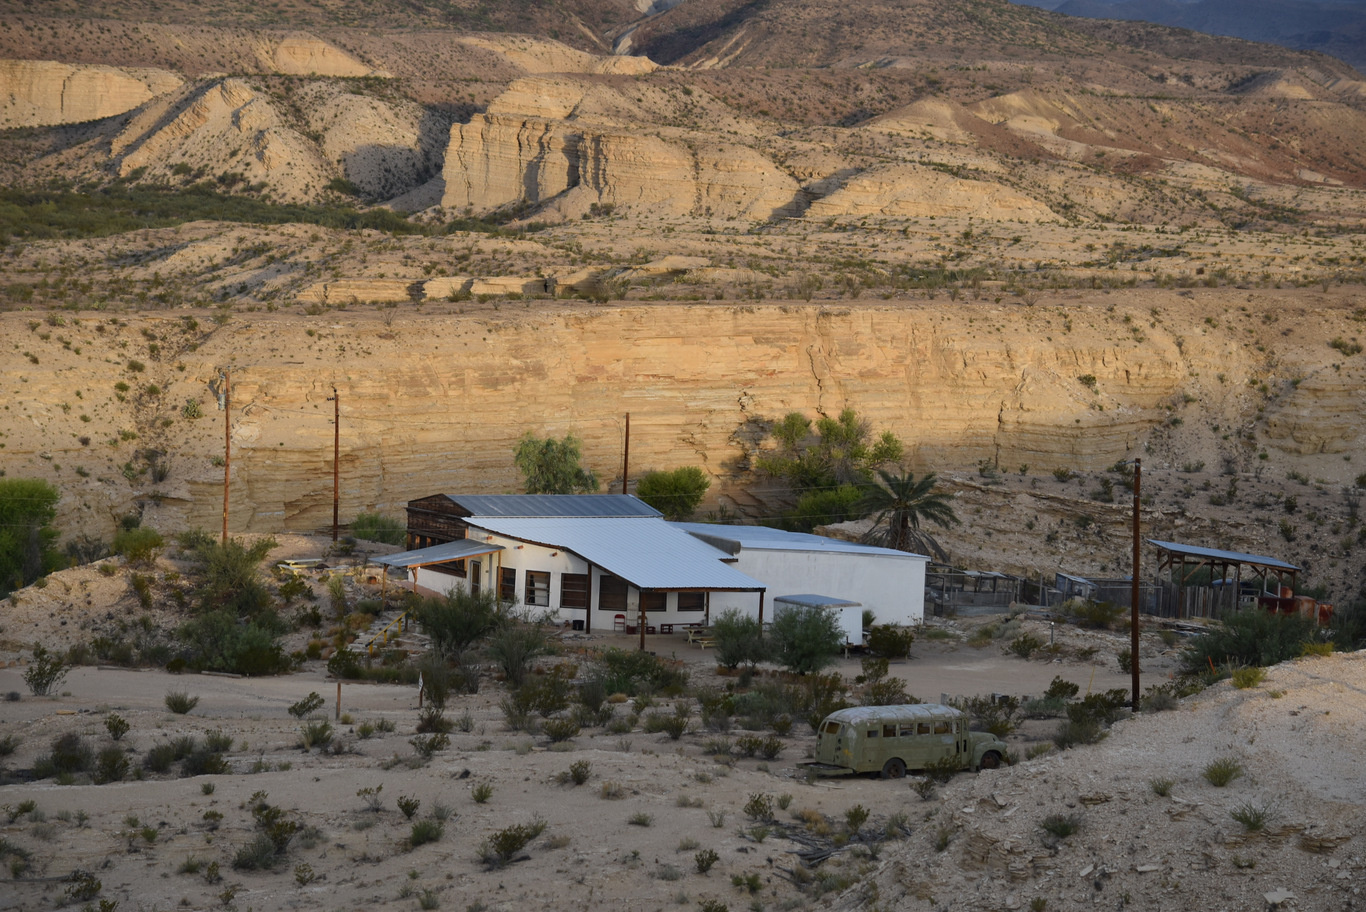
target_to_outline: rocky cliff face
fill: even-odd
[[[1343,481],[1358,469],[1340,457],[1366,444],[1360,365],[1325,366],[1320,344],[1280,347],[1275,368],[1236,329],[1202,334],[1175,295],[1146,295],[1110,309],[1092,301],[1061,309],[981,305],[729,306],[574,308],[541,303],[537,312],[484,311],[466,316],[401,316],[390,324],[371,315],[312,318],[277,314],[190,329],[182,320],[148,315],[115,322],[89,316],[56,332],[81,354],[26,329],[21,314],[0,315],[6,337],[23,340],[19,349],[0,352],[0,386],[10,407],[0,413],[7,473],[51,478],[62,488],[65,526],[100,531],[139,502],[161,528],[217,527],[221,506],[223,423],[210,388],[222,367],[232,367],[232,529],[261,531],[315,529],[330,522],[333,384],[342,400],[342,517],[374,507],[392,511],[411,498],[442,490],[510,492],[520,483],[509,454],[522,432],[582,437],[587,461],[606,481],[619,474],[624,413],[632,413],[632,471],[700,464],[715,480],[713,495],[764,508],[739,489],[755,445],[754,423],[794,410],[835,412],[847,406],[905,439],[914,466],[944,471],[989,462],[1005,470],[1098,469],[1145,447],[1149,472],[1200,457],[1217,467],[1221,453],[1255,468],[1257,449],[1267,449],[1273,469],[1288,459],[1316,478]],[[1153,322],[1138,339],[1125,318]]]
[[[659,129],[651,134],[608,127],[503,114],[482,114],[452,128],[443,176],[446,186],[442,206],[483,212],[518,203],[541,205],[554,201],[553,209],[568,218],[584,214],[593,206],[608,205],[647,215],[737,217],[763,220],[792,212],[798,192],[797,182],[756,151],[734,143],[718,142],[712,137]]]
[[[180,76],[162,69],[69,64],[52,61],[4,60],[0,62],[0,127],[7,128],[40,126],[85,122],[125,113],[155,97],[178,88],[183,81]]]

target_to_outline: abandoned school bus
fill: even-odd
[[[956,759],[962,768],[974,770],[998,768],[1006,754],[1006,744],[990,733],[968,731],[968,717],[959,710],[939,704],[910,704],[904,705],[861,707],[839,710],[826,717],[819,727],[816,760],[803,765],[821,775],[832,776],[879,771],[883,778],[902,778],[908,770],[924,769],[946,759]]]

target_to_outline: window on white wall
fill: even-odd
[[[705,593],[699,592],[679,592],[677,595],[677,610],[680,612],[702,612],[705,608]]]
[[[526,582],[524,603],[529,606],[537,606],[548,607],[550,603],[550,572],[544,572],[527,570],[526,575]]]

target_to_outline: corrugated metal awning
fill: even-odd
[[[765,591],[766,585],[721,562],[728,556],[657,517],[587,517],[533,518],[472,516],[467,521],[473,526],[514,539],[569,551],[640,589],[669,590]]]
[[[470,539],[463,539],[414,550],[370,558],[370,562],[395,567],[409,567],[441,563],[470,558],[505,550],[503,546]]]
[[[1299,572],[1302,568],[1272,557],[1194,546],[1148,539],[1149,544],[1174,554],[1211,560],[1245,564]]]

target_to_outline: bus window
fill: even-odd
[[[910,737],[915,735],[916,731],[916,727],[915,723],[902,723],[900,726],[900,737]]]
[[[893,723],[889,724],[884,724],[883,729],[883,737],[894,738],[897,736],[897,728],[896,724]]]
[[[867,731],[867,737],[871,738],[875,738],[879,736],[879,732],[877,728],[872,728]]]
[[[919,722],[917,729],[917,733],[921,735],[929,735],[931,732],[931,725],[927,722]]]
[[[934,723],[934,734],[951,734],[951,727],[948,721],[941,720]]]
[[[841,727],[839,722],[835,721],[827,721],[824,727],[824,733],[830,735],[838,735]]]

